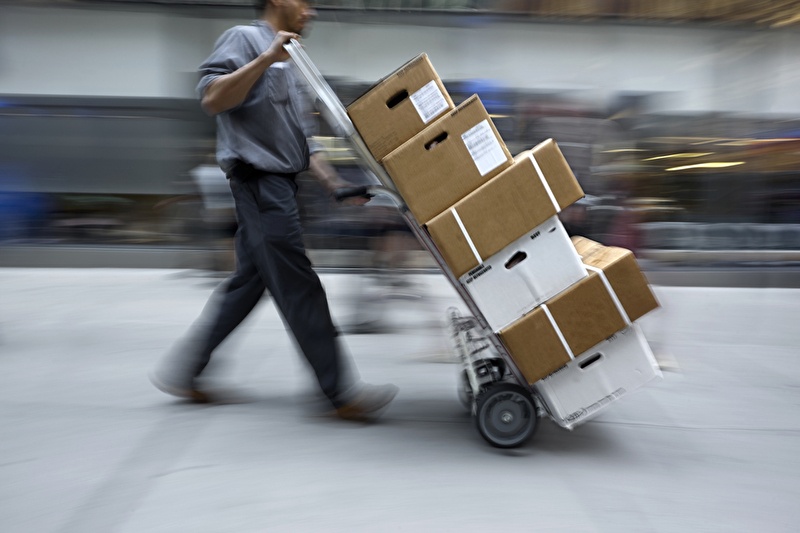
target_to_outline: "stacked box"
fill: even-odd
[[[633,322],[660,306],[649,286],[647,279],[641,271],[634,255],[631,251],[620,247],[606,246],[586,238],[574,235],[571,240],[587,268],[602,271],[627,314],[630,321]]]
[[[570,429],[596,415],[608,404],[660,377],[661,372],[644,336],[638,326],[635,324],[621,330],[591,349],[568,363],[561,369],[537,382],[534,387],[547,405],[553,419],[563,427]]]
[[[424,53],[386,78],[347,108],[352,120],[372,154],[383,165],[417,222],[426,228],[447,265],[481,311],[490,328],[497,333],[527,381],[553,402],[556,417],[567,426],[640,382],[648,381],[653,372],[638,372],[638,382],[629,374],[652,359],[634,322],[658,305],[630,250],[606,247],[583,237],[569,238],[557,214],[585,195],[554,139],[550,139],[512,158],[479,97],[474,95],[455,107]]]
[[[452,111],[436,121],[392,152],[383,159],[383,164],[419,224],[424,225],[467,195],[513,164],[513,159],[478,96],[474,94]]]
[[[375,159],[379,162],[392,151],[421,131],[435,120],[455,107],[452,100],[426,54],[421,54],[378,82],[368,91],[348,106],[347,111],[357,131]]]
[[[570,205],[585,195],[554,140],[549,139],[534,148],[516,156],[511,166],[427,223],[427,229],[454,275],[458,278],[481,264],[482,262],[557,214],[560,210]]]
[[[587,276],[587,271],[570,244],[570,239],[558,217],[553,216],[492,256],[462,276],[459,280],[481,310],[492,331],[499,331],[539,305],[565,290]]]
[[[499,335],[528,382],[533,385],[631,324],[659,305],[630,251],[593,243],[591,253],[581,258],[590,273],[586,278],[573,285],[501,331]],[[589,244],[579,240],[580,245]]]
[[[430,221],[427,228],[447,264],[479,307],[491,328],[498,331],[538,305],[585,277],[587,273],[557,216],[558,212],[583,197],[584,193],[555,142],[549,139],[534,148],[516,156],[513,165]]]

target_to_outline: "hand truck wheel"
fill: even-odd
[[[537,426],[537,410],[532,396],[524,387],[511,383],[497,383],[479,395],[477,400],[476,421],[478,430],[482,437],[493,446],[500,448],[514,448],[522,445],[532,436]]]

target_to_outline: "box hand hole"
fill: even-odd
[[[505,264],[505,268],[510,269],[518,265],[527,258],[527,254],[523,251],[517,251]]]
[[[386,104],[389,109],[392,109],[398,105],[407,98],[409,95],[408,91],[404,89],[400,91],[387,100]]]
[[[444,132],[439,135],[429,142],[425,144],[425,149],[429,151],[439,144],[446,140],[448,136],[447,132]]]
[[[602,358],[602,353],[598,353],[585,360],[579,364],[580,369],[585,369],[598,361]]]

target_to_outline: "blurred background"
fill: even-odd
[[[574,0],[319,0],[318,17],[305,41],[307,51],[346,106],[376,82],[419,53],[427,53],[456,103],[479,93],[513,155],[551,137],[556,139],[588,196],[562,215],[573,232],[634,250],[647,271],[707,268],[800,271],[800,2],[783,0]],[[235,229],[223,177],[213,174],[214,122],[200,111],[194,92],[197,68],[221,32],[256,15],[246,0],[3,0],[0,15],[0,266],[104,266],[195,268],[223,272],[232,267],[231,237]],[[317,266],[425,269],[434,265],[386,204],[354,210],[336,206],[305,176],[301,190],[308,248]],[[341,175],[357,184],[368,180],[354,152],[323,123],[319,133]]]

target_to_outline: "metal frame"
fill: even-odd
[[[498,380],[495,372],[487,371],[492,359],[501,358],[517,383],[524,386],[538,405],[549,413],[545,402],[527,382],[497,335],[491,330],[484,316],[470,295],[454,275],[426,230],[420,226],[408,208],[385,169],[375,160],[347,114],[346,109],[307,55],[298,41],[292,40],[284,46],[324,108],[320,110],[337,133],[350,141],[361,160],[376,177],[382,186],[368,186],[367,194],[388,196],[397,206],[400,213],[418,240],[431,255],[474,317],[461,317],[457,312],[449,311],[454,344],[468,374],[473,396],[472,409],[475,413],[475,401],[483,390],[494,382],[507,381],[501,376]],[[492,353],[492,358],[483,357],[482,352]]]

